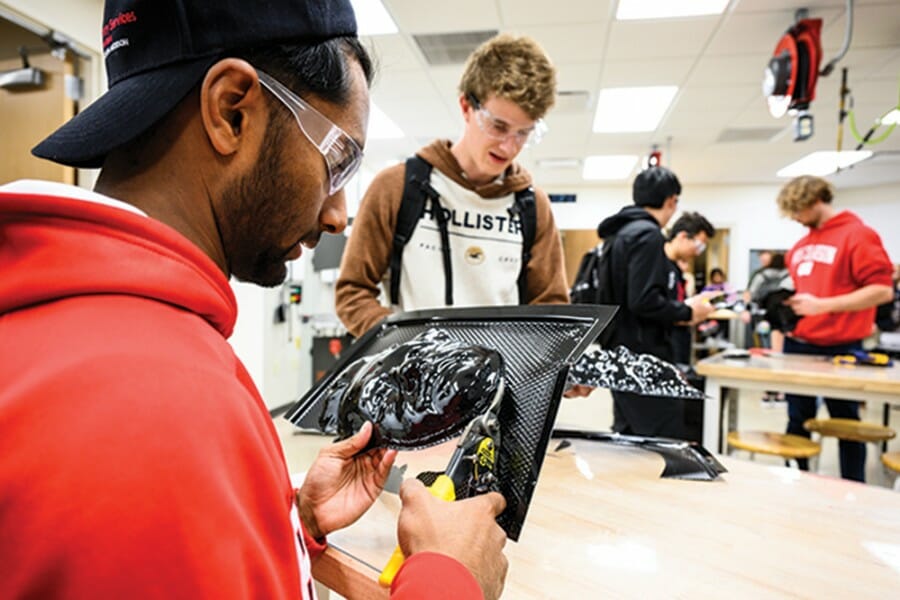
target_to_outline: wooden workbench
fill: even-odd
[[[708,399],[704,402],[703,445],[712,451],[722,452],[723,427],[722,422],[723,407],[726,400],[724,392],[725,388],[738,389],[770,390],[816,396],[820,395],[845,399],[875,402],[887,404],[900,402],[900,365],[885,367],[845,364],[837,365],[828,357],[793,354],[789,355],[777,354],[739,359],[727,358],[720,354],[700,361],[695,367],[697,372],[706,377],[706,392]]]
[[[713,482],[659,479],[664,463],[656,453],[586,441],[573,441],[569,447],[553,453],[558,441],[552,440],[519,542],[506,544],[510,566],[503,597],[513,599],[544,598],[883,598],[895,596],[900,586],[900,494],[885,489],[810,474],[782,467],[765,466],[727,457],[721,459],[730,472]],[[387,597],[375,580],[394,547],[399,498],[384,493],[366,515],[349,529],[330,535],[329,542],[338,549],[314,567],[316,577],[328,580],[343,596],[363,598]],[[401,456],[400,462],[410,462],[410,473],[442,467],[452,450],[447,445]],[[344,570],[335,577],[336,566]]]

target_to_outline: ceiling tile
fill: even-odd
[[[731,86],[738,84],[750,85],[755,84],[761,87],[764,73],[768,60],[768,56],[723,56],[707,55],[700,59],[692,72],[688,82],[693,85],[715,85],[726,91]]]
[[[377,66],[380,71],[387,71],[422,68],[424,61],[416,48],[401,34],[394,35],[368,36],[362,38],[365,46],[371,50],[377,61]]]
[[[884,4],[860,7],[856,6],[854,10],[854,19],[851,40],[851,48],[872,48],[896,46],[897,42],[900,37],[900,20],[898,14],[900,3],[895,1]],[[827,50],[835,51],[841,49],[844,39],[847,22],[842,13],[840,17],[830,22],[826,20],[822,33],[823,47]],[[861,11],[865,11],[865,19],[861,20],[856,18]]]
[[[651,85],[681,85],[684,81],[694,63],[695,58],[674,58],[663,57],[655,59],[606,61],[603,66],[602,79],[602,87],[642,86]]]
[[[579,22],[561,26],[545,26],[537,27],[531,26],[519,28],[517,33],[529,36],[536,40],[544,49],[554,63],[576,63],[599,62],[604,53],[604,43],[608,24],[600,22],[586,23]]]
[[[524,2],[520,0],[499,0],[498,4],[504,25],[508,27],[518,27],[532,25],[570,24],[573,20],[573,15],[578,15],[577,22],[584,23],[609,20],[614,15],[611,0],[565,0],[561,2],[552,2],[540,1]]]
[[[500,16],[495,2],[480,0],[454,0],[450,2],[429,2],[426,7],[421,0],[385,0],[385,4],[400,29],[408,33],[422,33],[453,32],[501,28]]]
[[[675,19],[644,21],[615,21],[612,27],[605,60],[627,60],[668,57],[694,57],[704,48],[716,28],[719,16],[690,19]]]
[[[751,102],[757,100],[763,103],[763,96],[759,85],[751,84],[729,86],[726,90],[718,86],[688,85],[682,89],[676,101],[674,112],[686,111],[699,113],[708,110],[741,110]]]
[[[779,10],[769,12],[735,13],[728,16],[706,50],[707,54],[728,55],[749,54],[764,57],[770,56],[781,38],[794,21],[793,10]],[[826,23],[838,17],[844,11],[834,10],[816,10],[814,16],[823,18]]]

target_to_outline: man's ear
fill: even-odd
[[[202,122],[210,143],[219,154],[227,156],[236,152],[242,143],[246,144],[248,136],[256,134],[262,135],[265,130],[268,115],[262,89],[255,69],[243,59],[227,58],[216,63],[208,71],[201,85],[200,104]]]
[[[474,109],[464,94],[460,94],[458,99],[461,110],[464,118],[467,120],[469,112]]]

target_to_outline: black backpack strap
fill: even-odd
[[[511,214],[519,217],[521,225],[523,241],[522,248],[521,267],[517,282],[518,287],[520,304],[527,304],[527,267],[531,258],[531,252],[536,236],[536,204],[534,188],[530,186],[522,190],[516,192],[514,204],[510,209]]]
[[[426,187],[434,191],[429,182],[432,169],[432,165],[417,155],[407,159],[405,169],[403,194],[397,216],[390,259],[390,302],[395,305],[399,303],[399,291],[401,266],[403,249],[411,237],[425,207]]]
[[[445,278],[445,303],[448,307],[453,305],[452,265],[451,259],[449,235],[447,220],[448,216],[443,210],[439,200],[439,194],[429,185],[428,187],[431,193],[428,193],[431,203],[432,211],[437,220],[441,238],[441,247]]]

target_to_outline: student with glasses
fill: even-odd
[[[531,38],[499,35],[482,44],[468,59],[460,82],[458,103],[464,124],[462,134],[456,141],[436,140],[416,153],[431,168],[427,180],[437,202],[425,202],[410,238],[392,265],[395,233],[406,181],[411,177],[406,164],[392,166],[378,174],[365,193],[345,250],[336,289],[336,311],[352,335],[358,336],[392,312],[452,306],[567,303],[568,299],[561,243],[546,193],[534,187],[535,241],[523,258],[523,217],[516,213],[516,196],[534,185],[530,174],[514,161],[524,148],[539,143],[546,130],[543,119],[555,100],[556,76],[554,67],[542,49]],[[399,277],[396,298],[390,292],[392,277]],[[525,284],[519,287],[521,273]]]
[[[613,296],[619,308],[608,343],[612,347],[623,345],[633,352],[653,355],[668,362],[673,362],[674,352],[671,337],[677,324],[697,324],[714,310],[702,294],[689,298],[670,297],[670,283],[677,268],[666,255],[664,237],[660,228],[665,227],[676,211],[682,188],[677,176],[666,167],[654,166],[639,173],[633,182],[633,205],[624,206],[618,213],[603,220],[598,227],[598,234],[605,244],[611,244],[610,265]],[[614,410],[613,430],[620,433],[638,435],[685,438],[684,406],[672,400],[613,390]],[[693,247],[691,253],[699,251],[698,243],[704,239],[684,240]]]
[[[669,261],[669,274],[666,281],[667,294],[670,300],[683,302],[693,294],[688,292],[681,264],[691,264],[693,260],[702,254],[711,238],[715,235],[715,229],[704,216],[697,212],[683,212],[669,229],[664,246],[665,254]],[[690,366],[692,334],[690,327],[682,324],[676,324],[672,331],[673,363]]]
[[[33,154],[70,166],[101,169],[94,191],[43,181],[19,181],[0,187],[0,486],[0,560],[4,598],[314,598],[310,563],[324,548],[326,534],[352,523],[368,509],[383,488],[396,452],[382,449],[361,453],[372,433],[368,423],[353,437],[322,450],[295,491],[271,417],[249,375],[228,343],[238,310],[229,277],[272,287],[286,278],[286,263],[316,244],[322,232],[341,232],[347,224],[342,187],[360,165],[368,115],[372,63],[356,35],[356,23],[349,1],[279,0],[250,4],[233,0],[164,2],[106,0],[103,38],[110,90],[41,143]],[[392,597],[497,598],[508,566],[502,552],[506,536],[495,520],[506,504],[496,492],[450,504],[432,497],[422,484],[412,479],[402,485],[398,541],[408,559],[393,581]]]

